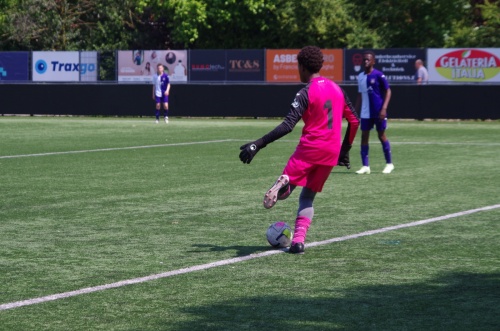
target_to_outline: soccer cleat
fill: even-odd
[[[289,184],[289,177],[286,175],[281,175],[272,187],[266,192],[263,203],[265,208],[268,209],[273,207],[277,201],[278,199],[278,195],[280,195],[280,191],[281,189],[285,189]],[[282,191],[282,196],[284,192]]]
[[[170,123],[169,122],[169,121],[168,117],[164,117],[166,118],[164,119],[166,124]]]
[[[358,174],[370,174],[371,172],[370,167],[368,166],[364,166],[359,170],[355,172]]]
[[[299,242],[299,243],[292,244],[290,248],[289,249],[289,253],[296,254],[304,254],[305,249],[304,248],[304,244]]]
[[[155,122],[157,125],[159,122],[158,118]]]
[[[394,165],[391,163],[387,163],[383,171],[381,172],[385,174],[390,174],[394,169]]]

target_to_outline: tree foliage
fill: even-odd
[[[450,47],[500,47],[500,1],[485,0],[477,3],[476,6],[471,6],[467,14],[459,21],[454,24],[454,33],[446,37],[445,46]]]
[[[182,49],[187,48],[220,49],[281,48],[300,48],[305,45],[312,44],[325,48],[476,47],[500,47],[500,0],[320,0],[145,0],[0,0],[0,50],[102,50],[125,49]]]

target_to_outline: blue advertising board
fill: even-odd
[[[0,52],[0,81],[25,81],[29,80],[29,52]]]
[[[425,49],[374,49],[370,51],[374,51],[376,58],[374,67],[384,73],[389,82],[411,82],[415,80],[415,75],[416,71],[415,66],[415,62],[417,59],[426,60],[426,53]],[[344,68],[345,72],[344,77],[344,81],[357,81],[357,77],[363,70],[363,53],[370,49],[346,49],[344,59]]]
[[[264,50],[227,50],[226,56],[227,60],[226,69],[227,67],[227,81],[264,81],[264,72],[265,67],[264,54],[265,54]]]
[[[190,50],[190,64],[189,68],[190,72],[190,81],[222,81],[226,80],[226,50]]]

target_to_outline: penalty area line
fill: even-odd
[[[150,281],[198,271],[205,270],[216,267],[228,265],[245,261],[277,254],[286,252],[288,249],[280,249],[276,250],[271,250],[260,253],[243,256],[185,268],[138,278],[130,279],[112,283],[61,293],[35,298],[15,302],[0,304],[0,311],[52,301],[89,293],[97,292],[129,285],[142,283]],[[401,229],[459,217],[479,212],[492,210],[500,208],[500,204],[497,204],[450,214],[428,219],[367,231],[356,234],[310,243],[305,245],[306,248],[319,246],[358,238]]]

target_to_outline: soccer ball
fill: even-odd
[[[268,241],[270,245],[274,247],[279,248],[290,247],[293,236],[293,231],[287,223],[282,221],[278,221],[270,225],[266,232],[266,236]]]

